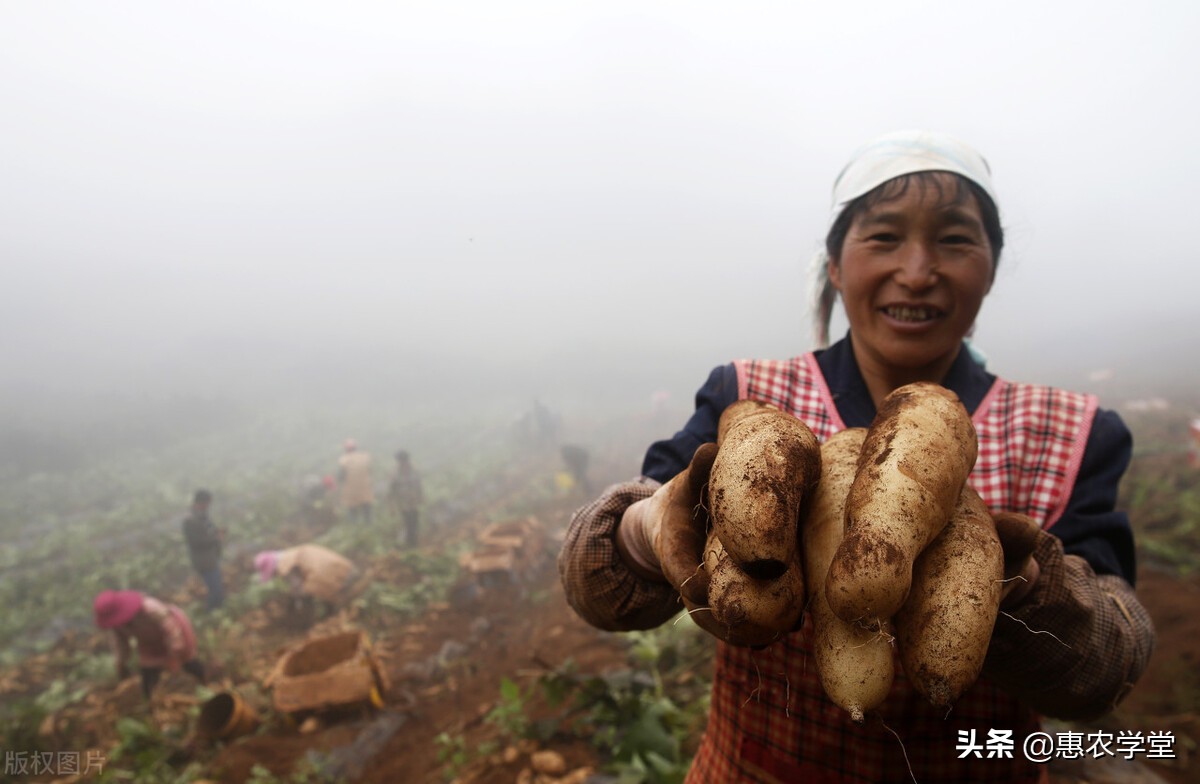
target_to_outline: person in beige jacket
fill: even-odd
[[[356,441],[351,438],[344,442],[342,455],[339,459],[339,476],[341,483],[341,503],[347,514],[347,519],[351,521],[360,519],[364,522],[370,522],[374,498],[371,474],[371,458],[368,452],[359,450]]]
[[[360,573],[353,563],[333,550],[317,544],[305,544],[282,550],[263,551],[257,554],[254,562],[260,578],[264,582],[278,576],[284,577],[288,582],[292,599],[291,610],[309,616],[315,611],[315,602],[320,601],[327,611],[331,611],[349,599]]]

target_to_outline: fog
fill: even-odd
[[[647,405],[660,389],[682,408],[713,366],[740,356],[790,356],[810,349],[807,267],[825,232],[832,181],[857,145],[886,131],[919,126],[956,134],[984,152],[993,171],[1009,243],[975,333],[994,370],[1009,377],[1098,391],[1105,401],[1183,390],[1196,379],[1200,261],[1191,238],[1200,131],[1200,7],[1193,3],[1018,2],[983,10],[957,3],[435,2],[337,3],[6,2],[0,8],[0,313],[3,431],[28,433],[45,423],[78,426],[161,410],[203,426],[233,410],[368,402],[401,408],[526,405],[534,396],[565,410]]]

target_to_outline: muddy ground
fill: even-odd
[[[455,594],[450,601],[431,604],[420,617],[373,630],[374,646],[390,684],[381,711],[365,705],[306,723],[271,715],[264,695],[249,687],[268,673],[280,652],[306,634],[287,626],[278,607],[264,606],[241,620],[246,632],[225,641],[222,651],[207,651],[218,686],[237,688],[268,718],[255,734],[227,742],[181,744],[174,765],[201,760],[210,779],[235,784],[249,780],[256,765],[284,779],[305,760],[321,760],[355,782],[447,782],[451,777],[444,738],[460,739],[466,750],[496,743],[496,753],[476,756],[454,767],[459,781],[495,784],[523,781],[533,753],[550,749],[561,755],[566,773],[574,771],[577,781],[602,764],[595,749],[585,741],[564,738],[539,744],[509,742],[486,717],[497,704],[503,677],[527,685],[571,660],[581,673],[601,673],[629,665],[623,637],[599,632],[579,620],[564,601],[553,564],[556,544],[582,495],[574,493],[544,500],[534,512],[545,525],[547,546],[518,583]],[[1117,713],[1084,728],[1162,730],[1174,732],[1176,759],[1101,767],[1081,763],[1053,765],[1053,782],[1200,782],[1200,765],[1194,758],[1200,738],[1200,638],[1190,614],[1200,603],[1200,577],[1175,577],[1150,565],[1142,568],[1138,591],[1158,626],[1158,647],[1148,672]],[[122,712],[164,723],[188,724],[195,685],[184,675],[165,680],[151,708],[142,704],[134,680],[103,686],[83,701],[93,707],[92,722],[62,721],[38,729],[62,749],[109,748],[114,739],[111,724]],[[53,651],[0,676],[32,693],[53,678]],[[486,522],[468,517],[461,527],[434,532],[422,547],[435,553],[452,538],[476,534]],[[311,637],[354,625],[344,615],[334,615],[307,631]],[[63,640],[62,645],[87,645],[102,652],[105,640],[97,634]],[[534,716],[550,714],[550,707],[531,699],[526,707]],[[392,562],[374,566],[403,580],[404,570]],[[221,662],[241,661],[240,673]],[[53,777],[31,777],[17,780],[48,781]]]
[[[497,700],[497,685],[502,677],[522,677],[526,682],[572,658],[583,672],[599,672],[628,665],[619,636],[598,632],[580,621],[563,600],[553,568],[545,568],[527,590],[537,603],[527,607],[513,601],[511,594],[485,593],[477,607],[440,607],[397,637],[403,655],[392,660],[391,678],[398,687],[389,697],[389,710],[403,718],[396,732],[370,760],[364,760],[356,781],[376,783],[404,781],[446,782],[435,739],[439,734],[462,735],[472,748],[496,738],[496,729],[482,720]],[[1200,637],[1190,616],[1200,604],[1200,577],[1178,579],[1153,569],[1145,569],[1138,590],[1157,623],[1159,642],[1151,665],[1142,680],[1116,713],[1096,723],[1075,726],[1087,729],[1165,730],[1175,732],[1177,759],[1145,763],[1149,770],[1171,784],[1200,781],[1200,767],[1194,757],[1200,736],[1200,716],[1196,711],[1200,690]],[[349,720],[307,737],[283,727],[227,746],[213,764],[222,781],[243,782],[253,764],[261,764],[282,775],[309,750],[349,744],[372,720],[365,717]],[[1100,766],[1082,763],[1054,765],[1054,784],[1154,781],[1145,771],[1122,763]],[[437,655],[449,639],[470,645],[469,662],[424,684],[404,675],[404,663]],[[464,772],[462,779],[485,784],[511,784],[529,764],[528,747],[514,761],[481,763]],[[568,770],[601,764],[588,743],[547,744],[565,757]],[[472,643],[468,629],[478,618],[489,618],[489,630]]]
[[[438,735],[461,736],[470,749],[496,737],[496,729],[483,720],[499,698],[498,685],[505,676],[526,685],[570,659],[585,673],[626,666],[626,652],[619,638],[588,627],[568,607],[558,586],[552,551],[548,548],[526,582],[481,590],[452,603],[438,603],[419,619],[391,631],[377,643],[391,686],[384,711],[347,716],[305,736],[284,725],[228,745],[213,759],[212,768],[222,781],[243,782],[255,763],[283,775],[311,749],[335,751],[374,727],[387,736],[373,748],[361,748],[346,765],[355,782],[443,782],[446,764],[439,760]],[[535,749],[525,744],[512,761],[477,765],[469,773],[471,782],[513,782]],[[598,763],[588,744],[571,743],[554,747],[564,757],[569,770]],[[569,514],[570,505],[543,512]]]

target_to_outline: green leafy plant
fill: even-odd
[[[694,741],[707,715],[710,681],[697,675],[711,659],[711,643],[695,625],[689,622],[628,634],[630,668],[597,676],[581,676],[570,660],[538,681],[544,698],[550,706],[565,705],[559,728],[590,740],[608,758],[607,769],[625,784],[677,784],[686,776]]]
[[[250,777],[246,780],[246,784],[335,784],[335,780],[323,776],[312,763],[304,760],[297,765],[295,770],[284,776],[277,776],[264,766],[256,763],[250,770]]]
[[[86,687],[71,688],[65,679],[56,679],[34,700],[37,707],[47,714],[56,712],[84,698],[90,690]]]
[[[530,722],[526,715],[526,705],[529,695],[514,681],[506,677],[501,679],[499,690],[500,697],[497,703],[487,714],[485,721],[498,728],[507,739],[512,740],[528,737],[530,730]]]
[[[443,766],[444,775],[447,780],[454,780],[470,761],[471,757],[465,738],[460,735],[451,735],[445,731],[434,738],[437,749],[437,759]]]
[[[38,706],[36,699],[11,700],[0,709],[0,749],[19,750],[31,752],[44,751],[43,742],[38,733],[38,727],[47,714],[45,710]]]
[[[176,781],[177,773],[168,761],[176,750],[151,721],[144,721],[131,717],[123,717],[117,720],[118,744],[112,751],[99,781],[132,781],[138,784],[156,784]]]

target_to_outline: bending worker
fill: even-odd
[[[93,603],[94,621],[99,628],[111,631],[118,678],[123,679],[129,676],[129,660],[132,646],[136,645],[143,692],[148,700],[164,669],[173,672],[184,670],[204,683],[206,671],[196,657],[197,643],[190,620],[180,608],[133,590],[106,590],[96,596]]]
[[[254,563],[260,579],[265,582],[278,575],[287,580],[296,608],[312,611],[314,601],[322,601],[329,610],[349,599],[360,573],[353,563],[333,550],[317,544],[306,544],[282,550],[263,551],[256,555]]]

